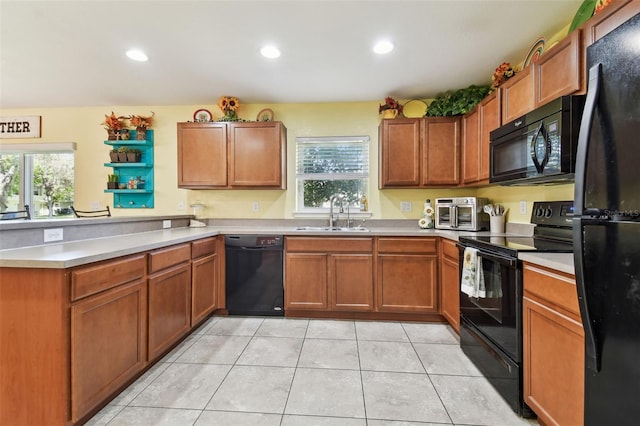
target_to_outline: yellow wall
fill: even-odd
[[[378,190],[378,102],[310,104],[275,104],[241,105],[239,116],[246,119],[254,119],[262,108],[273,108],[276,120],[283,121],[288,129],[288,181],[287,190],[183,190],[177,188],[176,122],[192,120],[194,110],[204,107],[209,109],[216,118],[222,115],[215,105],[57,108],[2,110],[0,115],[42,115],[42,139],[3,139],[7,143],[77,142],[75,206],[88,209],[95,202],[112,205],[112,196],[103,192],[109,168],[102,166],[108,159],[109,147],[103,144],[107,134],[100,124],[112,110],[119,115],[156,113],[153,128],[155,132],[155,209],[115,209],[114,216],[160,215],[191,213],[190,204],[199,201],[207,205],[202,217],[217,218],[292,218],[295,208],[295,137],[303,136],[369,135],[371,139],[370,162],[369,204],[373,219],[407,219],[420,218],[424,199],[454,196],[483,196],[510,208],[509,221],[529,222],[531,202],[535,200],[561,200],[573,198],[573,186],[498,187],[459,189],[398,189]],[[400,201],[412,201],[412,212],[400,212]],[[520,200],[528,201],[528,212],[524,216],[518,213]],[[260,212],[252,212],[253,201],[260,202]],[[186,210],[178,210],[178,202],[185,203]]]

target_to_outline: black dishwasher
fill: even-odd
[[[283,237],[271,235],[227,235],[225,239],[226,259],[226,307],[229,315],[259,315],[284,316],[283,256]]]

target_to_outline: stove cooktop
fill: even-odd
[[[568,253],[573,252],[572,231],[573,201],[557,201],[555,202],[534,202],[531,219],[531,223],[536,225],[533,237],[510,236],[465,236],[459,238],[460,243],[490,251],[499,252],[517,257],[517,252],[545,252]]]

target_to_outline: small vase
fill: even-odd
[[[109,153],[110,157],[110,162],[113,163],[119,162],[118,157],[118,153],[116,152],[111,152]]]
[[[397,114],[398,114],[398,110],[394,109],[387,109],[382,112],[382,115],[383,119],[392,119],[396,118]]]
[[[118,187],[118,182],[107,182],[107,188],[110,189],[117,189]]]
[[[136,140],[146,140],[146,134],[147,128],[145,127],[137,127],[136,130]]]

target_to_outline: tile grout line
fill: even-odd
[[[301,355],[304,348],[304,345],[307,338],[307,335],[312,319],[309,319],[305,328],[304,336],[302,338],[302,343],[296,364],[294,368],[294,374],[293,374],[290,382],[288,391],[280,421],[280,426],[282,426],[283,420],[284,422],[284,417],[287,407],[291,393],[293,383],[295,379],[297,373]]]

